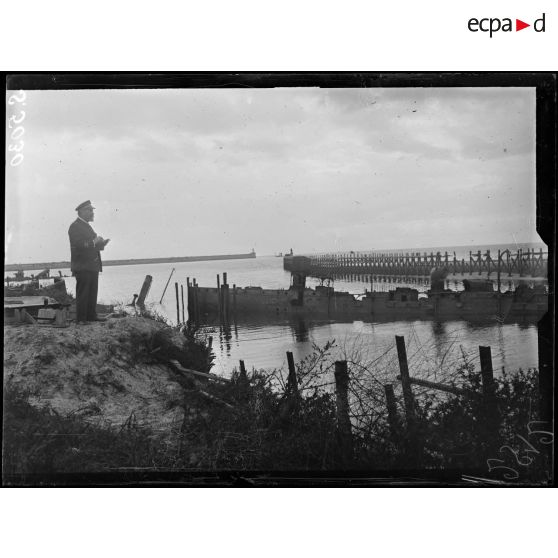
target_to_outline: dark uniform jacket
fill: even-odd
[[[71,272],[88,271],[98,272],[102,270],[102,264],[100,250],[104,249],[104,245],[100,243],[95,246],[93,242],[96,234],[92,227],[86,222],[79,218],[70,225],[68,232],[70,241],[71,253]]]

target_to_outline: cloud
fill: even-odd
[[[328,251],[332,243],[340,249],[364,249],[368,246],[404,247],[406,243],[433,245],[436,237],[465,245],[473,235],[480,242],[527,232],[534,212],[535,114],[535,90],[516,88],[443,88],[357,89],[282,88],[277,89],[30,91],[27,98],[25,161],[20,167],[7,169],[7,226],[13,240],[7,250],[8,261],[67,258],[66,233],[75,205],[84,199],[93,199],[99,208],[96,224],[115,240],[110,257],[154,257],[162,253],[184,252],[183,236],[197,239],[188,250],[198,253],[220,253],[240,249],[246,252],[256,238],[258,252],[273,253],[291,246],[298,251]],[[40,231],[31,233],[33,223],[40,225]]]

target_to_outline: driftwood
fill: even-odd
[[[234,406],[228,403],[221,399],[214,396],[203,390],[199,389],[196,392],[202,395],[206,398],[214,402],[222,405],[228,408],[233,411],[236,410]]]
[[[230,382],[230,380],[216,375],[215,374],[207,373],[186,368],[181,365],[177,360],[173,359],[174,360],[170,360],[170,364],[174,367],[181,372],[189,373],[190,374],[196,376],[223,382],[228,383]]]
[[[412,384],[421,386],[458,395],[471,395],[472,392],[453,386],[421,379],[412,377],[409,377],[409,383]],[[397,376],[397,380],[401,380],[401,376]]]
[[[230,380],[225,379],[215,375],[194,370],[185,368],[176,360],[170,360],[171,365],[181,372],[189,373],[195,376],[207,378],[220,380],[221,381],[229,382]],[[194,385],[196,386],[196,393],[198,393],[207,399],[211,401],[222,405],[234,411],[236,410],[234,406],[219,398],[209,393],[202,389],[200,383],[193,378]]]

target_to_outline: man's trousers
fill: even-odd
[[[96,271],[80,271],[74,273],[76,280],[76,321],[94,321],[97,317],[96,311],[98,288],[98,277],[99,273]]]

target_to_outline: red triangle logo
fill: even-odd
[[[523,20],[516,19],[516,31],[519,31],[526,28],[530,26],[531,25],[522,21]]]

